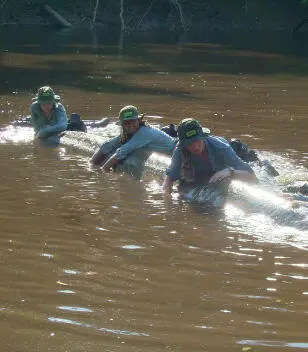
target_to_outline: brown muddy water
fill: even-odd
[[[89,168],[87,154],[61,147],[54,149],[36,147],[31,140],[32,132],[6,128],[9,122],[27,114],[30,101],[39,86],[49,84],[60,94],[68,112],[78,112],[86,119],[99,119],[106,116],[115,117],[124,104],[133,104],[149,114],[162,117],[151,119],[159,124],[176,123],[183,117],[194,116],[215,133],[229,138],[239,137],[275,165],[281,174],[278,180],[281,184],[294,180],[308,180],[307,110],[308,71],[307,56],[291,49],[275,50],[241,46],[233,43],[214,42],[165,44],[124,42],[121,49],[118,44],[96,41],[94,46],[83,37],[45,33],[41,35],[14,35],[14,31],[1,31],[1,96],[0,105],[1,123],[0,156],[1,178],[0,191],[1,246],[0,321],[1,351],[70,351],[123,351],[127,352],[162,351],[308,351],[308,299],[308,235],[307,226],[281,224],[283,214],[272,218],[265,213],[246,213],[227,208],[214,212],[178,199],[165,200],[161,193],[160,179],[137,182],[124,174],[103,174]],[[301,206],[297,211],[307,219],[307,208]]]

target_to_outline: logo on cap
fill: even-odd
[[[188,138],[192,137],[193,136],[197,135],[197,133],[196,129],[192,129],[194,130],[191,130],[185,133],[185,137]]]
[[[133,112],[131,111],[128,111],[124,112],[124,118],[133,116]]]

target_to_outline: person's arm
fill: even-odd
[[[119,147],[113,155],[103,164],[102,169],[105,171],[109,171],[111,167],[115,166],[127,157],[131,153],[135,150],[139,149],[144,147],[152,141],[153,135],[148,127],[141,127],[132,137],[128,142]]]
[[[123,160],[130,154],[135,150],[146,147],[147,145],[151,143],[154,137],[154,134],[150,127],[141,126],[138,131],[134,134],[130,140],[117,149],[115,157],[119,160]]]
[[[56,107],[55,108],[55,112],[57,120],[56,124],[52,125],[49,125],[45,127],[40,129],[36,136],[39,138],[47,138],[52,135],[61,132],[65,131],[67,127],[67,117],[65,109],[62,104],[58,103]]]
[[[110,154],[115,152],[115,150],[121,146],[120,137],[121,136],[116,136],[110,140],[103,143],[101,147],[96,150],[90,159],[90,163],[93,165],[100,166],[106,161],[106,159]]]
[[[34,129],[36,135],[38,133],[41,127],[39,121],[39,117],[37,113],[37,102],[36,104],[35,102],[31,104],[30,107],[31,123]]]
[[[162,186],[164,193],[168,195],[172,193],[173,181],[170,176],[166,175]]]
[[[229,167],[224,169],[217,172],[210,178],[209,183],[213,183],[220,182],[226,179],[227,178],[234,179],[249,183],[256,183],[257,179],[254,173],[247,171],[234,169],[233,167]]]
[[[179,146],[177,145],[172,155],[171,162],[169,166],[166,171],[166,175],[164,179],[162,187],[164,192],[166,195],[171,194],[172,190],[173,184],[176,180],[180,179],[181,167],[181,151]]]
[[[113,167],[117,165],[117,164],[121,161],[116,158],[116,153],[114,154],[103,164],[102,169],[107,172],[108,171]]]
[[[106,157],[106,155],[102,152],[100,148],[97,148],[97,149],[89,160],[91,164],[98,166],[102,165]]]
[[[224,163],[226,166],[225,168],[217,172],[213,175],[209,181],[209,183],[213,183],[222,181],[227,178],[230,178],[250,183],[256,183],[257,179],[252,169],[249,164],[240,159],[236,154],[232,148],[229,146],[220,150],[220,154],[222,155]]]
[[[243,170],[239,170],[235,169],[233,173],[233,177],[234,179],[253,184],[256,184],[257,182],[257,178],[254,172],[251,172]]]

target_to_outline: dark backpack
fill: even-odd
[[[72,131],[78,131],[87,132],[87,128],[85,124],[82,120],[79,114],[75,113],[72,113],[70,118],[68,122],[67,129],[65,130]]]
[[[178,136],[177,132],[176,127],[175,125],[171,123],[169,126],[164,126],[160,129],[170,136],[174,138],[178,137]]]
[[[246,162],[250,162],[259,161],[259,159],[256,152],[255,151],[248,148],[248,145],[242,142],[238,139],[234,139],[234,138],[230,140],[230,145],[235,152],[242,160]]]

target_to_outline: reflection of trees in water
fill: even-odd
[[[263,33],[236,31],[209,31],[203,41],[194,44],[190,32],[184,32],[180,35],[163,31],[149,37],[142,37],[137,40],[130,31],[130,24],[126,23],[125,10],[126,0],[119,0],[118,7],[121,27],[106,33],[106,28],[98,26],[69,28],[61,31],[56,31],[43,27],[31,31],[23,30],[17,31],[11,27],[0,27],[2,56],[0,92],[5,94],[13,89],[32,90],[46,82],[51,85],[71,86],[85,90],[109,93],[122,93],[164,95],[173,96],[181,99],[194,98],[185,87],[167,89],[154,85],[143,87],[126,80],[124,74],[136,77],[134,81],[139,82],[138,76],[146,75],[160,75],[164,73],[195,73],[249,74],[268,75],[286,73],[304,76],[308,74],[308,65],[305,60],[308,50],[304,33],[286,37],[285,33]],[[152,2],[149,2],[140,20],[135,22],[136,28],[148,14]],[[98,9],[94,8],[93,19],[94,24]],[[101,0],[97,0],[95,5],[99,6]]]
[[[268,75],[286,73],[302,76],[308,75],[308,65],[304,56],[287,56],[279,54],[263,54],[262,52],[247,50],[244,46],[237,48],[230,45],[214,44],[198,44],[188,43],[184,41],[176,45],[172,44],[154,44],[134,43],[122,30],[112,37],[112,43],[104,42],[105,38],[99,30],[95,29],[82,34],[70,32],[64,33],[44,32],[31,36],[31,45],[22,45],[22,36],[18,33],[17,46],[14,41],[14,36],[10,36],[10,43],[1,45],[6,49],[2,52],[1,79],[0,90],[2,94],[16,90],[30,90],[42,85],[42,81],[57,86],[70,86],[90,91],[96,91],[104,93],[168,95],[182,99],[193,98],[192,93],[184,86],[173,87],[168,89],[159,85],[152,85],[143,86],[133,83],[142,81],[144,75],[152,75],[155,82],[164,72],[177,75],[191,73],[192,75],[208,73],[227,74],[249,74]],[[292,47],[288,49],[296,51],[295,42],[291,41]],[[128,82],[127,75],[135,78]],[[284,41],[285,47],[289,43]]]

